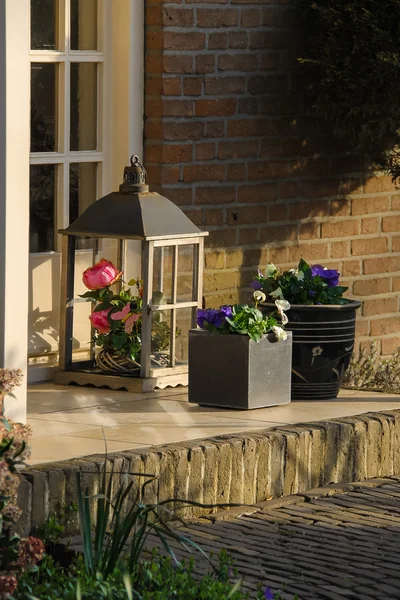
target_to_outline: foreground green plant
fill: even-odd
[[[249,600],[249,595],[241,589],[241,581],[237,576],[237,571],[232,568],[232,562],[226,552],[220,552],[215,571],[211,573],[205,573],[200,577],[194,574],[195,559],[176,565],[170,557],[162,557],[156,551],[151,556],[139,564],[132,574],[116,568],[106,579],[99,573],[89,575],[81,558],[67,571],[62,568],[50,557],[46,557],[40,567],[34,572],[24,574],[19,582],[18,592],[15,596],[15,600],[164,600],[239,600]],[[267,589],[260,589],[255,600],[282,600],[282,596]]]
[[[400,347],[392,356],[385,358],[381,358],[377,344],[374,340],[368,349],[360,349],[352,358],[343,383],[344,387],[358,389],[400,394]]]

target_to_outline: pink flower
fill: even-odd
[[[125,325],[125,332],[127,333],[131,333],[133,326],[136,321],[138,321],[141,316],[141,314],[139,313],[134,313],[126,320]]]
[[[110,331],[110,325],[107,318],[109,313],[111,309],[107,309],[109,310],[104,310],[92,313],[89,318],[94,328],[101,334],[108,334]]]
[[[111,314],[111,319],[114,320],[123,320],[128,314],[130,310],[130,303],[128,302],[122,310],[115,313]]]
[[[117,268],[113,264],[113,263],[105,259],[101,259],[97,264],[85,270],[82,277],[82,281],[89,290],[98,290],[110,286],[120,279],[122,275],[122,271],[118,272]]]

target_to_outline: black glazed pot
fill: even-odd
[[[336,399],[343,381],[344,375],[350,361],[354,346],[355,337],[356,311],[362,304],[358,301],[352,301],[345,305],[291,305],[290,310],[286,312],[289,321],[285,328],[293,333],[291,400],[331,400]],[[274,305],[267,303],[260,307],[262,311],[267,314],[275,310]]]

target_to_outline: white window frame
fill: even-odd
[[[54,250],[36,253],[44,255],[61,251],[61,240],[55,231],[69,226],[70,176],[70,165],[76,163],[96,163],[97,167],[96,198],[101,197],[110,189],[111,169],[109,162],[109,126],[111,119],[111,100],[110,87],[105,84],[109,79],[110,55],[109,36],[105,35],[105,23],[109,23],[111,18],[111,0],[98,0],[98,50],[89,51],[71,50],[70,45],[71,22],[70,7],[70,0],[59,0],[59,20],[57,27],[61,35],[60,50],[30,50],[29,54],[30,64],[39,63],[57,64],[58,92],[56,112],[59,116],[57,138],[60,150],[53,152],[30,152],[30,165],[57,165],[57,171],[54,216]],[[89,151],[69,151],[70,131],[70,70],[70,65],[74,63],[90,62],[97,65],[97,149]],[[30,24],[31,10],[29,6],[29,30]]]

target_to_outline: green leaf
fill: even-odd
[[[93,312],[101,312],[99,311],[107,310],[113,307],[113,305],[108,302],[102,302],[96,306]]]

